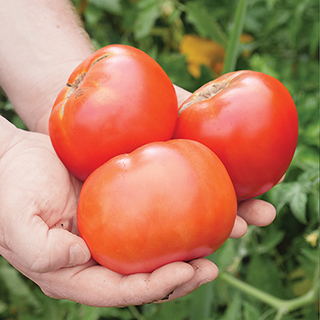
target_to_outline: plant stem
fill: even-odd
[[[274,319],[275,320],[281,320],[284,315],[284,311],[279,309]]]
[[[141,320],[147,320],[138,310],[135,306],[128,306],[128,308],[133,316],[136,318],[134,319]]]
[[[307,293],[297,298],[289,300],[284,300],[262,291],[236,278],[229,274],[225,273],[220,273],[219,277],[231,285],[244,292],[277,309],[277,314],[274,320],[281,320],[282,316],[305,305],[313,303],[317,299],[319,292],[319,270],[317,266],[313,281],[313,285]]]
[[[234,27],[230,36],[226,50],[226,56],[224,64],[223,74],[229,72],[234,71],[236,66],[236,62],[238,57],[239,47],[239,43],[240,45],[239,39],[242,33],[246,12],[247,4],[247,0],[239,0],[235,15]]]
[[[281,305],[281,301],[280,299],[273,296],[254,287],[236,278],[229,274],[225,273],[222,273],[218,276],[226,282],[240,290],[252,296],[265,303],[270,305],[275,308],[279,308]]]
[[[204,285],[197,289],[196,293],[192,298],[192,302],[191,300],[192,305],[190,317],[190,320],[207,319],[210,317],[212,304],[213,304],[213,296],[212,283],[209,283]]]

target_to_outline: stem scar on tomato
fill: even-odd
[[[216,95],[228,86],[231,80],[235,78],[238,75],[235,75],[227,79],[222,80],[218,82],[213,81],[208,85],[206,85],[201,88],[196,92],[194,94],[191,100],[187,102],[184,103],[179,110],[178,115],[178,116],[187,108],[193,104],[197,102],[199,102],[210,99]]]
[[[82,82],[86,75],[86,72],[85,72],[76,77],[76,78],[73,83],[67,83],[66,86],[70,88],[67,93],[65,101],[73,94]]]
[[[90,68],[91,68],[97,63],[113,55],[112,53],[108,53],[106,54],[101,56],[92,62],[87,71],[84,72],[77,76],[73,82],[71,83],[69,83],[69,82],[65,85],[70,88],[67,93],[66,98],[66,100],[73,94],[80,85],[81,84]]]
[[[60,114],[61,118],[63,117],[64,113],[65,106],[68,99],[72,94],[75,94],[75,99],[83,94],[83,90],[79,91],[81,89],[78,89],[80,85],[84,79],[89,69],[97,63],[113,55],[113,53],[107,53],[103,55],[102,55],[92,62],[87,71],[84,72],[77,76],[73,82],[72,83],[68,82],[67,82],[66,86],[69,87],[69,88],[66,94],[65,100],[61,108]]]
[[[113,53],[107,53],[99,57],[95,60],[93,62],[90,66],[89,69],[95,64],[100,61],[105,59],[113,55]]]

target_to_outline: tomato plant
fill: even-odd
[[[216,250],[226,241],[233,227],[237,208],[236,195],[228,173],[220,160],[210,149],[195,141],[174,139],[166,142],[154,142],[143,146],[130,153],[115,157],[94,171],[86,180],[80,194],[77,217],[79,233],[86,242],[95,260],[102,265],[114,271],[124,274],[150,272],[161,266],[174,261],[186,261],[209,255]]]
[[[49,122],[49,130],[52,143],[58,155],[70,172],[80,179],[83,180],[95,169],[111,158],[119,154],[130,152],[142,145],[154,141],[165,141],[172,137],[176,123],[178,110],[176,94],[173,86],[169,78],[157,62],[144,52],[131,46],[121,45],[111,45],[98,50],[79,65],[70,76],[67,84],[60,92],[55,102]]]
[[[294,154],[297,142],[298,132],[298,119],[296,107],[290,94],[283,84],[275,78],[263,73],[246,70],[228,73],[206,84],[197,90],[181,105],[174,137],[192,139],[203,143],[216,153],[227,169],[235,188],[238,199],[243,200],[257,196],[267,191],[277,184],[288,168]]]

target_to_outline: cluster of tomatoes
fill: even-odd
[[[257,196],[271,189],[281,178],[288,168],[296,147],[298,132],[298,119],[295,105],[287,89],[277,79],[262,73],[250,71],[240,71],[226,74],[198,89],[178,108],[176,93],[173,85],[164,71],[149,55],[134,47],[122,45],[112,45],[100,49],[81,63],[74,71],[56,99],[49,122],[50,138],[58,156],[70,172],[84,182],[79,199],[77,218],[79,232],[88,245],[94,259],[103,266],[123,274],[150,272],[163,265],[175,261],[186,261],[206,256],[217,250],[228,238],[234,225],[237,209],[237,202]]]

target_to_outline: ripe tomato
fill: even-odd
[[[116,272],[126,274],[149,272],[165,264],[176,261],[186,261],[209,255],[220,247],[229,236],[234,224],[237,208],[237,202],[235,192],[229,176],[224,166],[215,154],[205,146],[195,141],[178,139],[165,142],[155,142],[142,146],[131,153],[117,156],[94,171],[85,182],[80,195],[77,216],[78,229],[81,236],[86,242],[95,260],[102,265]]]
[[[82,62],[74,71],[69,78],[67,85],[62,89],[55,102],[49,122],[49,131],[52,143],[58,155],[67,168],[77,177],[83,180],[95,169],[111,158],[119,154],[130,152],[140,146],[153,141],[164,141],[172,138],[177,118],[178,108],[176,94],[172,83],[161,67],[149,56],[140,50],[130,46],[120,45],[110,45],[99,50]]]
[[[293,99],[283,84],[273,77],[259,72],[249,71],[239,71],[226,74],[206,84],[200,88],[183,103],[179,110],[179,117],[173,138],[183,138],[196,140],[208,146],[220,159],[224,164],[234,184],[238,200],[243,200],[257,196],[271,189],[281,178],[289,167],[296,147],[298,134],[298,120],[297,111]]]

